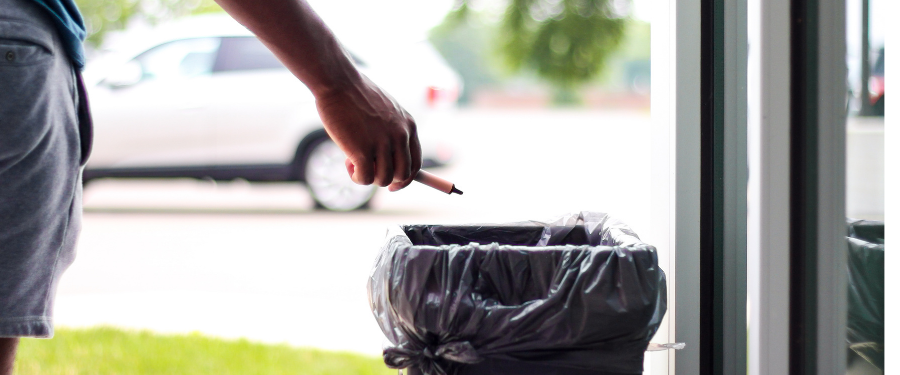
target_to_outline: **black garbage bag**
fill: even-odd
[[[443,226],[435,225],[411,225],[392,228],[370,276],[368,287],[370,306],[390,344],[384,349],[384,360],[390,368],[410,368],[410,372],[433,375],[467,373],[479,363],[488,362],[552,367],[576,370],[592,370],[591,374],[641,374],[643,369],[643,356],[666,311],[666,278],[658,266],[656,248],[641,242],[629,227],[603,213],[582,212],[565,216],[549,223],[527,222],[496,225]]]
[[[850,349],[879,369],[884,370],[884,250],[884,222],[848,219],[848,303],[847,338]]]

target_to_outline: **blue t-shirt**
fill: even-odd
[[[74,65],[80,69],[84,67],[85,61],[83,42],[86,36],[86,32],[83,19],[76,5],[73,0],[35,0],[39,5],[49,11],[68,54]]]

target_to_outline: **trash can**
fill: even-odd
[[[847,343],[851,351],[883,372],[884,368],[884,337],[885,267],[884,222],[848,219],[848,262],[847,266],[848,288]]]
[[[656,248],[642,242],[628,226],[604,213],[580,212],[546,222],[523,222],[503,224],[447,226],[435,225],[406,225],[389,229],[386,241],[370,275],[368,289],[370,306],[377,321],[390,343],[384,350],[384,359],[389,368],[408,369],[408,374],[507,375],[614,375],[642,373],[644,352],[659,327],[666,309],[666,277],[658,265]]]

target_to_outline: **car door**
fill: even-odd
[[[89,168],[143,168],[201,166],[212,164],[215,154],[213,132],[210,115],[210,100],[214,99],[210,92],[210,74],[219,42],[219,38],[197,38],[173,41],[151,48],[123,66],[125,70],[133,69],[136,75],[135,82],[122,82],[113,76],[103,81],[93,89],[91,95],[96,133],[94,151]]]
[[[216,164],[221,166],[236,165],[284,164],[291,161],[303,136],[320,126],[314,99],[306,87],[286,69],[276,57],[254,36],[222,38],[212,73],[212,85],[215,97],[213,116],[217,149]]]

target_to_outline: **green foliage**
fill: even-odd
[[[615,53],[616,56],[630,60],[649,60],[651,55],[650,44],[650,24],[646,22],[638,20],[629,20],[625,29],[625,36],[621,44],[621,48]]]
[[[625,36],[618,49],[608,58],[605,69],[594,82],[609,87],[621,89],[632,85],[637,80],[645,80],[644,84],[649,84],[650,38],[650,23],[638,20],[629,20],[626,25]]]
[[[396,370],[388,370],[380,358],[362,356],[354,354],[329,352],[315,349],[299,349],[283,345],[268,345],[250,342],[246,340],[222,340],[196,334],[186,335],[160,335],[145,331],[137,332],[120,330],[112,328],[94,328],[90,329],[59,329],[52,340],[25,339],[21,341],[18,353],[15,374],[20,375],[66,374],[77,375],[108,375],[119,374],[142,375],[184,374],[199,375],[276,375],[283,374],[338,375],[352,374],[365,375],[381,375],[396,374]]]
[[[464,103],[473,89],[491,84],[502,83],[505,78],[495,66],[504,67],[519,80],[529,81],[535,76],[556,86],[553,98],[554,103],[563,105],[580,104],[578,89],[581,84],[611,81],[610,73],[623,74],[623,66],[634,60],[649,59],[649,24],[626,18],[614,11],[614,4],[623,5],[621,0],[510,0],[503,6],[504,12],[495,14],[490,11],[469,8],[469,0],[458,0],[458,7],[446,16],[442,24],[432,30],[429,40],[464,80],[464,91],[460,100]]]
[[[96,47],[101,44],[106,33],[112,31],[124,29],[129,22],[137,18],[142,18],[151,23],[168,20],[187,15],[223,11],[213,0],[75,0],[85,20],[89,35],[87,41],[89,45]]]
[[[602,71],[609,56],[616,50],[623,38],[627,19],[615,14],[610,0],[511,0],[501,25],[500,43],[502,52],[508,65],[516,70],[526,67],[535,69],[538,75],[563,88],[570,88],[593,79]]]
[[[77,4],[86,24],[88,35],[87,43],[96,47],[101,43],[106,32],[124,28],[132,17],[139,12],[139,2],[132,0],[75,0]]]
[[[557,87],[561,102],[577,102],[577,98],[571,95],[572,90],[599,77],[624,40],[631,21],[618,11],[629,0],[509,0],[506,9],[493,31],[495,38],[488,49],[494,50],[508,69],[514,72],[532,72]],[[455,68],[454,53],[465,48],[465,43],[448,50],[439,44],[450,39],[459,39],[452,28],[473,29],[466,21],[480,14],[469,7],[470,0],[458,0],[458,6],[433,33],[431,40]],[[468,38],[476,47],[481,38]],[[627,55],[640,54],[644,51],[627,51]],[[485,28],[480,27],[483,38]],[[467,50],[472,51],[473,46],[469,45]]]
[[[447,62],[460,76],[463,81],[463,91],[459,99],[460,103],[466,103],[471,99],[470,95],[473,89],[494,83],[498,81],[498,72],[488,63],[492,59],[491,52],[491,36],[494,30],[479,14],[464,15],[465,10],[461,11],[458,10],[447,15],[443,23],[431,30],[429,40],[432,44],[442,55]]]

